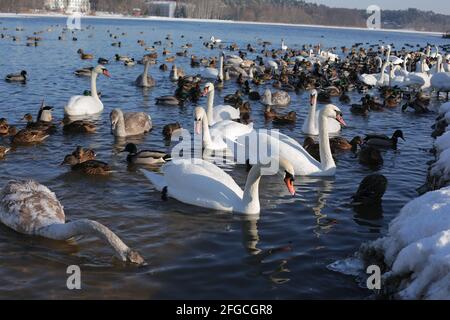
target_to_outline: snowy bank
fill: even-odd
[[[375,259],[382,259],[380,268],[386,272],[382,275],[382,282],[381,291],[389,296],[402,299],[450,299],[450,187],[436,191],[430,192],[410,202],[403,207],[399,215],[391,223],[386,236],[370,243],[362,245],[359,251],[354,257],[333,263],[329,267],[332,271],[337,271],[347,274],[356,275],[355,266],[361,272],[363,267]]]

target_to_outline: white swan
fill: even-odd
[[[224,61],[223,58],[223,54],[221,54],[219,58],[219,69],[210,67],[205,68],[201,74],[201,77],[204,79],[216,80],[218,79],[223,80],[224,78],[223,69],[223,65]]]
[[[241,136],[250,133],[253,129],[253,122],[247,125],[229,120],[220,121],[210,128],[206,111],[201,107],[196,107],[194,110],[195,134],[202,134],[202,143],[204,148],[208,150],[223,150],[227,149],[226,140],[234,141]]]
[[[333,158],[330,147],[328,130],[327,130],[329,119],[335,119],[343,125],[346,125],[342,117],[342,114],[339,108],[330,104],[320,111],[319,133],[319,142],[321,163],[312,157],[298,142],[286,135],[279,133],[276,135],[269,135],[264,132],[258,132],[258,144],[269,146],[272,152],[276,152],[278,147],[279,158],[289,159],[292,165],[296,174],[300,176],[334,176],[336,171],[336,165]],[[242,138],[235,143],[239,153],[244,151],[238,149],[243,145],[239,143]]]
[[[104,107],[101,101],[98,96],[96,82],[97,76],[100,74],[110,77],[108,70],[102,65],[98,65],[97,67],[92,70],[91,79],[91,96],[86,96],[82,95],[72,96],[69,101],[65,108],[65,114],[72,116],[79,116],[97,114],[103,111]]]
[[[431,85],[430,81],[430,77],[426,71],[425,66],[426,55],[422,53],[420,61],[421,61],[420,65],[420,72],[411,72],[405,73],[406,78],[408,82],[409,86],[419,88],[422,90],[428,89]],[[406,57],[405,60],[406,62]]]
[[[320,113],[316,113],[317,99],[317,90],[314,89],[310,91],[310,105],[308,115],[303,124],[302,128],[302,132],[309,135],[318,135],[319,133],[320,121],[319,117]],[[327,131],[329,133],[337,133],[341,131],[341,126],[339,122],[332,118],[328,118]]]
[[[211,36],[210,41],[213,43],[220,43],[223,41],[220,39],[216,38],[213,36]]]
[[[161,169],[164,175],[159,175],[143,169],[141,171],[157,190],[162,191],[164,195],[174,198],[181,202],[201,207],[209,208],[215,210],[247,214],[260,214],[259,185],[262,173],[262,167],[259,163],[252,167],[248,175],[244,190],[240,188],[230,175],[216,165],[201,159],[181,159],[165,164]],[[295,195],[294,183],[294,171],[292,165],[282,157],[279,162],[280,166],[279,172],[282,176],[285,183],[291,195]]]
[[[281,42],[281,50],[284,51],[288,50],[288,47],[285,43],[284,39],[282,39]]]
[[[55,194],[46,187],[32,180],[27,181],[10,181],[3,189],[0,195],[0,221],[10,228],[20,233],[30,235],[34,235],[56,240],[68,240],[76,236],[81,236],[85,235],[96,236],[111,246],[121,260],[143,265],[144,261],[139,253],[131,249],[115,234],[105,226],[95,221],[85,219],[73,221],[66,223],[63,207],[58,200]]]
[[[389,79],[389,75],[385,73],[387,68],[389,64],[389,62],[385,62],[382,66],[381,71],[379,74],[364,74],[358,75],[358,79],[365,84],[371,86],[375,87],[376,86],[382,86],[388,83]]]
[[[215,89],[214,85],[210,82],[206,83],[206,84],[202,93],[203,96],[207,95],[207,108],[208,124],[211,126],[218,122],[225,120],[231,120],[240,118],[240,110],[235,108],[230,105],[222,105],[214,106],[214,97]]]
[[[438,92],[438,94],[441,92],[447,92],[447,96],[448,98],[448,93],[450,90],[450,73],[442,71],[442,56],[438,54],[438,59],[436,67],[436,73],[432,76],[430,80],[431,86],[434,89]]]

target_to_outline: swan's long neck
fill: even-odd
[[[91,77],[91,96],[98,100],[99,100],[97,89],[96,82],[98,74],[96,72],[92,72]]]
[[[144,86],[148,86],[148,72],[150,65],[150,61],[147,60],[145,63],[144,72],[143,70],[142,78],[143,84]]]
[[[208,124],[213,125],[214,123],[213,114],[214,96],[214,89],[212,89],[208,92],[207,101],[207,110]]]
[[[249,78],[252,79],[254,78],[253,67],[250,67],[249,72]]]
[[[379,85],[383,85],[384,83],[384,77],[388,64],[389,63],[385,62],[382,68],[379,81]]]
[[[317,131],[315,117],[316,113],[317,97],[314,97],[312,103],[310,103],[309,112],[306,121],[308,133],[316,132]]]
[[[38,230],[39,235],[48,238],[58,240],[67,240],[73,237],[88,235],[95,236],[106,242],[114,249],[116,253],[123,261],[127,261],[127,253],[131,250],[118,236],[105,226],[95,221],[84,219],[80,220],[62,224],[54,224]]]
[[[118,113],[119,113],[118,121],[117,121],[115,129],[117,136],[124,137],[126,136],[125,121],[123,113],[120,109]]]
[[[219,59],[219,78],[222,82],[224,79],[224,71],[223,73],[224,61],[222,54]]]
[[[407,71],[408,73],[407,66],[407,62],[408,58],[406,55],[403,62],[403,69],[406,75]]]
[[[209,129],[209,122],[207,118],[207,117],[203,119],[202,124],[202,134],[203,146],[207,146],[212,144],[212,141]]]
[[[328,127],[328,121],[327,117],[322,114],[322,110],[319,117],[319,146],[322,170],[325,171],[332,168],[336,167],[334,160],[332,156],[329,140]]]
[[[245,186],[243,196],[242,202],[243,206],[243,212],[248,213],[259,213],[260,209],[259,192],[259,184],[261,177],[261,169],[260,165],[254,165],[251,169],[248,175]]]

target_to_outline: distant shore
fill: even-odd
[[[373,32],[386,32],[409,33],[415,33],[436,36],[443,36],[442,32],[421,31],[401,29],[371,29],[359,27],[350,27],[334,26],[320,25],[298,24],[285,23],[267,22],[242,21],[230,20],[206,19],[180,18],[174,18],[155,16],[142,17],[128,16],[117,14],[98,13],[95,15],[82,15],[82,19],[115,19],[130,20],[153,21],[163,21],[186,22],[213,23],[243,24],[252,25],[265,25],[282,26],[297,27],[318,28],[343,30],[355,30]],[[19,14],[11,13],[0,13],[0,18],[33,18],[31,17],[66,18],[70,16],[66,14],[52,13],[17,13]]]

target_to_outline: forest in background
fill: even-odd
[[[183,0],[178,2],[176,17],[207,19],[218,19],[242,21],[270,22],[285,23],[341,26],[356,27],[365,27],[368,14],[363,10],[339,8],[332,8],[303,1],[291,0]],[[445,32],[450,31],[450,16],[429,11],[423,11],[415,9],[407,9],[403,10],[382,10],[382,27],[394,29],[411,29],[421,31],[432,31]],[[134,8],[140,8],[143,15],[149,14],[147,1],[139,0],[91,0],[91,7],[94,11],[99,11],[124,14],[131,14]],[[45,0],[0,0],[0,12],[25,12],[35,9],[43,9]]]

